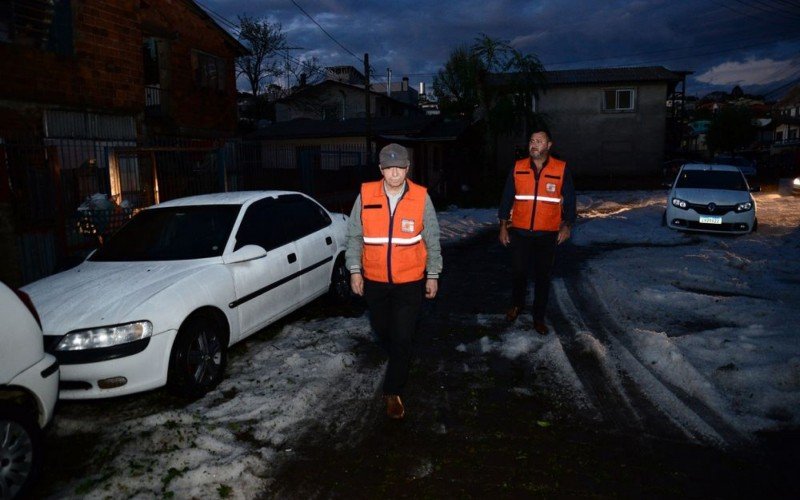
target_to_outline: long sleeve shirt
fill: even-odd
[[[576,219],[576,198],[574,186],[571,173],[568,166],[564,170],[564,176],[561,193],[562,199],[562,222],[568,226],[572,226]],[[498,219],[502,221],[508,221],[511,217],[511,211],[513,206],[516,193],[514,178],[514,167],[512,167],[507,178],[502,195],[498,211]],[[547,166],[546,161],[541,172],[537,170],[531,161],[529,164],[537,183],[541,174]]]
[[[441,255],[440,230],[434,206],[427,193],[423,215],[423,227],[421,235],[427,250],[426,271],[427,278],[438,279],[443,267],[443,260]],[[359,194],[355,202],[349,218],[346,248],[346,266],[351,273],[360,273],[362,265],[363,239],[363,230],[361,216],[361,195]]]

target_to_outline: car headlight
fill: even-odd
[[[152,324],[148,321],[139,321],[120,325],[106,326],[71,332],[66,335],[59,343],[55,349],[59,351],[70,351],[103,348],[131,342],[143,339],[151,336],[153,331]]]
[[[800,177],[798,177],[793,180],[793,186],[796,188],[800,188]]]
[[[748,202],[738,203],[736,206],[736,211],[739,212],[743,212],[751,210],[753,207],[753,203],[749,201]]]
[[[687,209],[688,203],[685,201],[678,198],[672,198],[672,205],[679,208],[683,209]]]

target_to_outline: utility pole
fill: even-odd
[[[365,136],[366,142],[366,149],[365,162],[367,166],[370,166],[372,162],[371,153],[371,110],[370,87],[370,70],[368,53],[364,53],[364,71],[366,80],[365,83],[365,104],[366,132]]]

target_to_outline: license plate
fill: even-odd
[[[722,224],[722,217],[716,217],[702,216],[698,219],[700,223],[709,224]]]

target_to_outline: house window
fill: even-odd
[[[634,89],[604,89],[603,110],[610,111],[634,111],[635,94]]]
[[[226,66],[224,59],[202,52],[194,50],[192,53],[192,66],[195,77],[196,85],[202,88],[206,88],[221,91],[225,90]]]
[[[161,82],[169,82],[169,69],[166,63],[168,59],[167,55],[168,45],[166,41],[151,37],[143,40],[143,62],[145,93],[145,111],[147,116],[162,116],[167,113],[168,95],[168,90]]]
[[[72,13],[70,0],[1,0],[0,5],[0,43],[8,43],[33,47],[65,55],[72,54]]]

